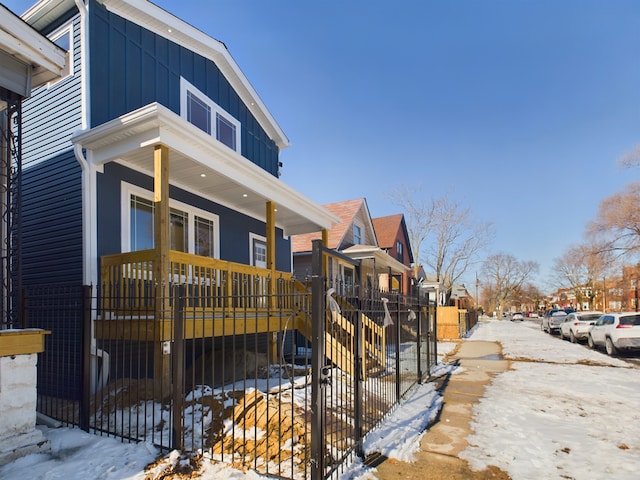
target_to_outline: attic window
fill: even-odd
[[[186,120],[199,128],[239,154],[240,136],[241,127],[240,122],[195,87],[183,78],[180,79],[181,93],[181,116]]]
[[[361,227],[357,225],[353,224],[353,243],[356,244],[361,244],[362,242],[362,234]]]
[[[401,262],[403,262],[404,258],[403,253],[403,244],[399,241],[397,241],[396,244],[397,255],[397,259]]]

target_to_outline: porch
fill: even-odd
[[[162,368],[163,359],[168,343],[175,340],[176,315],[181,315],[181,337],[186,340],[266,334],[268,355],[272,362],[279,358],[278,340],[299,331],[308,343],[312,341],[309,288],[288,273],[170,250],[168,256],[167,282],[160,285],[153,281],[157,250],[149,250],[104,256],[101,260],[101,284],[96,318],[94,322],[94,337],[97,341],[124,340],[131,342],[153,342],[155,346],[156,375],[168,376],[167,366]],[[364,365],[361,374],[364,379],[386,364],[386,333],[384,325],[370,318],[371,313],[355,308],[344,299],[339,299],[341,312],[327,310],[325,332],[326,355],[328,359],[348,375],[355,372],[356,338],[363,338]],[[170,290],[177,285],[183,286],[186,302],[180,312],[175,311]]]

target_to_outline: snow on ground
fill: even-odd
[[[505,358],[513,359],[511,370],[497,375],[474,410],[473,434],[468,439],[470,446],[460,455],[469,461],[472,467],[479,470],[494,464],[509,473],[513,480],[564,479],[586,479],[629,480],[639,478],[640,466],[640,376],[637,369],[620,359],[613,359],[583,346],[564,342],[540,331],[537,323],[488,320],[476,325],[465,341],[489,340],[501,342]],[[40,478],[45,479],[145,479],[144,467],[156,458],[158,451],[149,444],[122,444],[119,440],[88,434],[77,429],[49,429],[41,427],[53,446],[50,454],[30,455],[0,468],[0,479]],[[442,399],[431,383],[416,386],[378,428],[368,435],[364,443],[365,453],[376,452],[401,461],[411,461],[429,422],[437,415]],[[244,472],[205,462],[199,471],[199,478],[253,479],[264,478],[252,472]],[[375,471],[367,469],[356,460],[340,477],[346,480],[375,480]],[[435,376],[457,373],[452,365],[440,362],[432,372]],[[456,342],[438,343],[439,358],[456,348]],[[176,464],[181,461],[175,451],[165,461]]]
[[[584,346],[562,341],[558,338],[541,332],[538,323],[527,322],[489,321],[472,333],[470,340],[500,340],[505,358],[536,360],[512,362],[512,369],[497,376],[486,390],[483,398],[474,409],[473,435],[467,438],[470,445],[460,456],[470,461],[472,468],[480,470],[494,464],[505,471],[514,479],[613,479],[628,480],[640,478],[640,377],[638,370],[622,360],[610,358],[601,352],[591,350]]]

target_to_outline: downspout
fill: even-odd
[[[95,198],[96,186],[96,167],[86,159],[81,143],[75,144],[74,149],[75,156],[82,169],[82,214],[83,236],[83,284],[88,285],[97,285],[97,256],[96,235],[97,231],[96,220],[96,202]],[[90,125],[90,110],[88,105],[89,97],[89,45],[88,7],[83,0],[75,0],[80,16],[80,62],[81,84],[81,129],[86,130]]]
[[[82,171],[82,210],[83,240],[83,285],[97,285],[98,280],[97,267],[97,170],[95,165],[86,158],[81,144],[77,143],[74,147],[74,153]],[[88,103],[90,97],[89,76],[89,30],[88,7],[83,0],[75,0],[80,16],[80,61],[81,83],[81,130],[85,131],[91,126],[90,111]],[[91,308],[92,316],[90,337],[91,341],[89,372],[90,371],[89,393],[93,394],[105,387],[109,379],[109,353],[97,348],[95,333],[96,295],[91,295]]]

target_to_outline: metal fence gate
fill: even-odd
[[[235,279],[252,288],[236,289],[247,298],[226,298],[222,307],[206,290],[184,286],[125,285],[140,292],[156,288],[155,302],[150,302],[147,292],[136,302],[123,305],[123,286],[28,288],[23,299],[28,326],[50,329],[38,366],[38,411],[71,426],[133,442],[146,441],[163,448],[202,453],[205,458],[252,469],[261,474],[300,479],[338,478],[351,459],[361,454],[365,435],[383,420],[413,385],[427,380],[436,359],[435,309],[417,300],[386,292],[371,292],[356,298],[334,298],[327,294],[325,277],[313,275],[311,288],[300,288],[301,283],[276,277],[268,281],[280,282],[275,289],[254,289],[251,277]],[[314,260],[321,266],[321,256],[331,253],[314,244]],[[283,292],[266,298],[264,292]]]

